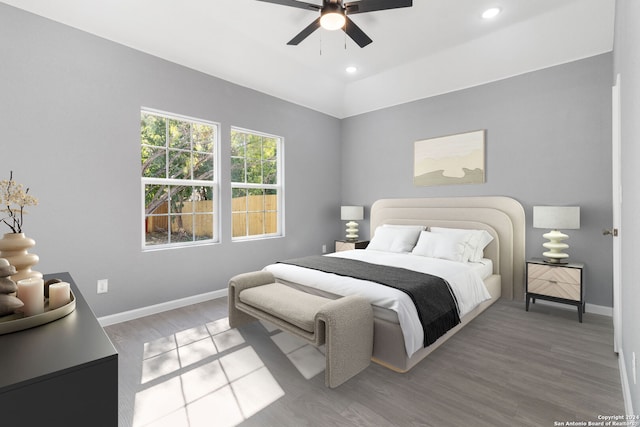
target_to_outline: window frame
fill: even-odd
[[[176,120],[214,127],[214,137],[212,149],[213,163],[213,174],[210,180],[187,179],[181,178],[170,178],[170,161],[165,161],[165,178],[143,177],[140,169],[141,187],[141,246],[143,252],[210,245],[219,243],[221,238],[220,215],[221,211],[220,206],[220,155],[221,125],[217,122],[164,111],[146,107],[140,107],[140,118],[145,114],[157,116],[169,120]],[[146,223],[147,219],[145,193],[147,184],[149,185],[207,187],[211,189],[213,206],[211,213],[213,217],[212,232],[214,237],[206,239],[156,244],[147,244],[146,233]],[[175,150],[170,147],[168,137],[164,146],[167,158],[172,150],[179,151],[196,152],[191,145],[189,150],[181,149]],[[139,151],[143,148],[142,139],[139,143]],[[171,222],[171,215],[169,211],[167,220]],[[198,213],[192,212],[194,219]],[[171,235],[170,226],[167,234]],[[194,142],[189,137],[190,143]]]
[[[276,183],[274,184],[239,182],[234,182],[232,174],[230,172],[230,200],[231,234],[231,241],[236,242],[251,241],[275,238],[280,238],[285,236],[284,188],[284,148],[285,138],[281,136],[253,130],[236,126],[231,126],[229,136],[229,146],[230,150],[229,161],[229,166],[231,169],[233,158],[236,156],[231,155],[231,146],[233,139],[233,133],[238,132],[268,138],[275,139],[277,144],[276,153]],[[250,190],[254,189],[275,190],[277,195],[276,202],[277,216],[276,229],[275,233],[256,234],[252,235],[247,234],[235,237],[233,235],[233,197],[234,189],[243,189]],[[249,221],[246,221],[246,227],[249,228]],[[247,158],[245,154],[245,171]]]

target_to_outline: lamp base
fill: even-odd
[[[569,236],[557,230],[553,230],[547,233],[542,236],[550,241],[543,244],[544,249],[545,248],[549,250],[543,253],[547,263],[560,264],[567,263],[568,254],[562,251],[566,249],[570,246],[562,241],[568,238]]]
[[[555,265],[562,264],[567,264],[569,263],[567,259],[550,258],[546,258],[542,260],[548,264],[557,264]]]
[[[346,240],[349,241],[354,241],[358,240],[358,223],[354,221],[349,221],[351,222],[347,222],[346,227],[347,225],[346,232]]]

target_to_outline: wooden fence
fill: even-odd
[[[268,195],[266,196],[255,196],[241,197],[232,199],[232,237],[277,233],[277,195]],[[213,213],[213,201],[183,202],[182,229],[185,233],[194,234],[199,237],[213,237],[211,216],[203,213]],[[146,218],[146,232],[163,231],[167,230],[169,221],[166,203],[159,207]],[[181,230],[178,220],[174,218],[171,225],[172,234]],[[202,214],[196,215],[189,215],[193,212]]]

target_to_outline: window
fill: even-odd
[[[218,182],[217,151],[219,130],[217,124],[148,110],[141,110],[141,170],[143,217],[143,249],[182,246],[214,242],[218,241]]]
[[[283,216],[282,212],[283,200],[282,177],[282,138],[251,131],[235,128],[231,128],[231,176],[232,198],[232,240],[279,236],[283,235]]]

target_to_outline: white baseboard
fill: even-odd
[[[624,401],[626,415],[635,415],[633,408],[633,406],[627,372],[626,369],[626,365],[623,351],[621,349],[618,353],[619,369],[621,378],[622,390]]]
[[[180,299],[141,308],[105,316],[97,318],[102,327],[135,319],[142,317],[202,302],[227,296],[227,288],[222,290],[214,291]],[[591,304],[586,304],[586,312],[612,317],[612,308],[608,307]],[[536,304],[545,304],[564,309],[573,310],[577,309],[573,306],[540,299],[536,299]]]
[[[132,310],[98,318],[98,320],[101,326],[106,326],[127,321],[170,310],[227,296],[227,289],[221,289],[223,290],[214,291],[167,302]]]
[[[601,306],[587,303],[585,309],[586,307],[586,312],[605,316],[612,317],[613,313],[612,307]],[[577,310],[576,306],[569,305],[541,299],[536,299],[535,304],[540,304],[553,306],[559,308],[575,311]]]

